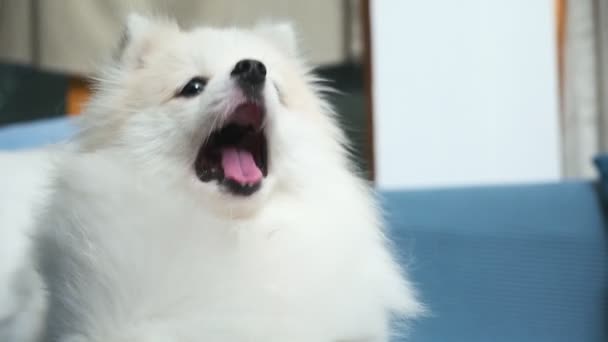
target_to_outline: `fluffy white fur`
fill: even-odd
[[[250,30],[202,28],[185,31],[170,21],[130,16],[123,50],[100,79],[99,88],[83,119],[83,131],[78,140],[80,151],[66,157],[58,171],[51,203],[42,220],[38,244],[42,273],[48,288],[50,302],[45,341],[111,342],[362,341],[387,341],[391,316],[410,318],[422,310],[414,293],[387,247],[375,201],[367,185],[352,172],[344,147],[344,139],[306,66],[298,59],[293,31],[289,25],[265,25]],[[235,107],[243,96],[229,75],[237,61],[248,57],[262,61],[269,71],[263,93],[267,114],[265,129],[269,144],[269,172],[260,190],[248,198],[227,194],[215,182],[201,183],[195,176],[192,163],[203,140]],[[175,91],[195,75],[210,78],[203,94],[194,98],[174,98]]]
[[[54,151],[44,150],[0,153],[0,337],[0,341],[33,342],[39,340],[45,306],[44,296],[41,290],[39,276],[35,271],[31,256],[31,230],[34,223],[34,213],[48,195],[47,188],[51,161]]]

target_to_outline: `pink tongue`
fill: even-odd
[[[222,149],[222,164],[225,178],[235,181],[240,184],[257,184],[263,177],[261,170],[256,165],[250,152],[246,150],[231,147]]]

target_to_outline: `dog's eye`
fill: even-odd
[[[204,78],[198,77],[193,77],[177,94],[178,97],[192,97],[196,96],[202,92],[207,82]]]

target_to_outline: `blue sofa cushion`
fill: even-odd
[[[411,341],[424,342],[439,341],[462,342],[537,342],[608,341],[608,260],[606,231],[595,188],[589,183],[576,182],[552,184],[519,186],[505,186],[423,191],[391,192],[382,195],[390,226],[390,234],[398,251],[408,263],[409,270],[431,312],[430,317],[420,319],[411,329]]]
[[[69,139],[75,133],[76,129],[74,122],[69,118],[64,117],[16,124],[0,127],[0,149],[9,150],[33,148],[60,142]]]

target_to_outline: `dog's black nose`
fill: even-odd
[[[261,62],[257,60],[249,59],[243,59],[238,62],[235,66],[231,73],[231,76],[236,77],[241,81],[251,85],[257,85],[261,84],[265,81],[266,73],[266,69],[265,65]]]

